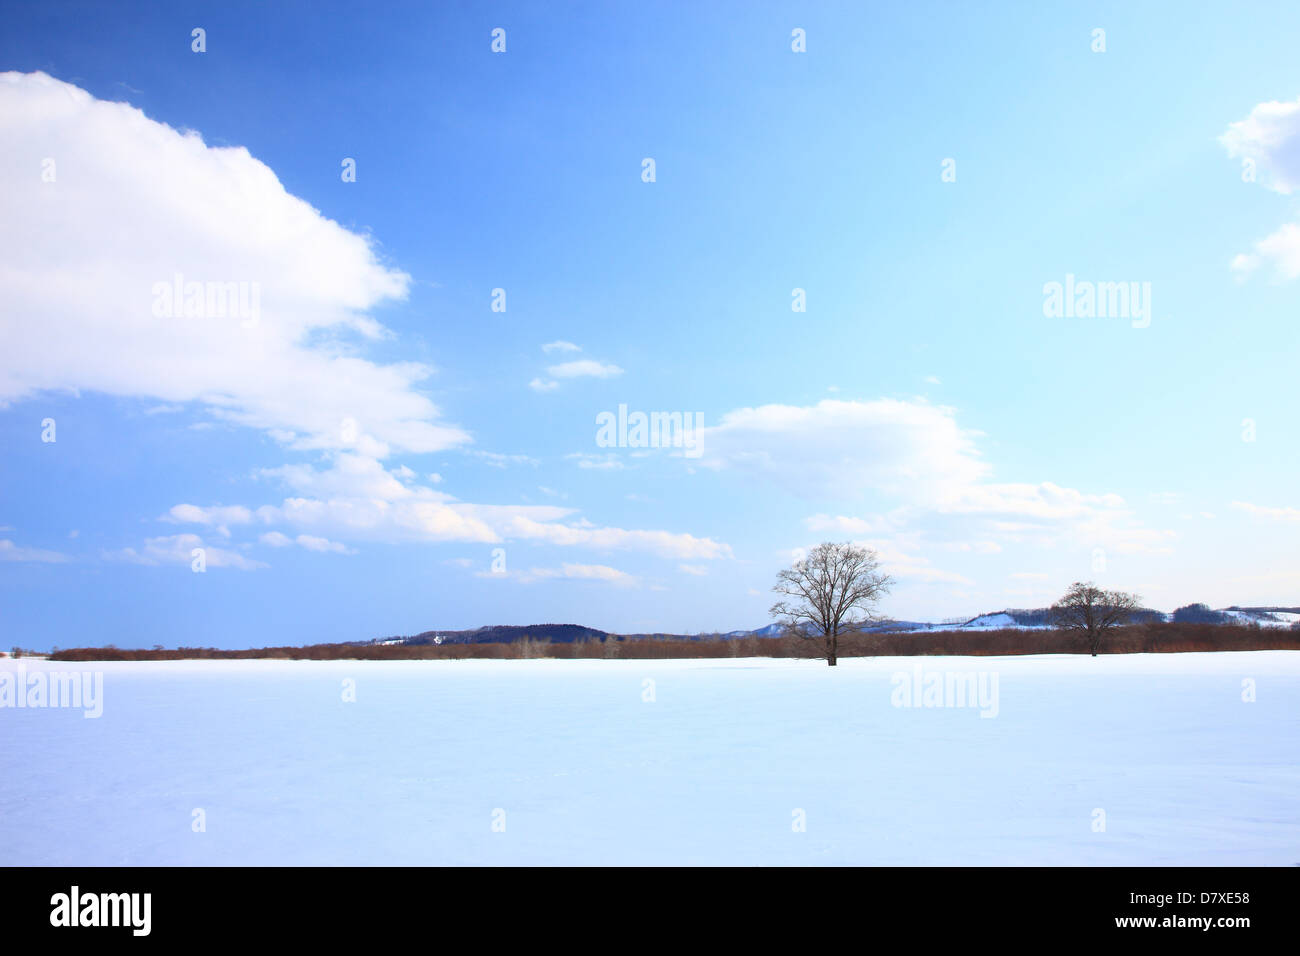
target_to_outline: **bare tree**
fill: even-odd
[[[1086,635],[1091,654],[1095,657],[1103,639],[1108,631],[1129,622],[1139,605],[1140,597],[1126,592],[1099,589],[1090,582],[1074,582],[1064,596],[1049,609],[1049,619],[1056,628]]]
[[[880,570],[879,556],[874,550],[845,543],[824,542],[813,549],[807,556],[780,572],[773,590],[783,598],[772,606],[770,613],[788,629],[792,629],[802,636],[821,636],[825,642],[825,654],[829,666],[837,666],[839,633],[871,622],[874,606],[893,584],[893,580]]]

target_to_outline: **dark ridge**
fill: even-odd
[[[569,624],[541,624],[525,626],[513,626],[505,625],[487,626],[471,630],[451,631],[425,631],[410,638],[398,638],[408,645],[449,644],[512,643],[521,639],[544,640],[553,643],[570,643],[588,640],[603,641],[609,636],[606,632],[584,626]]]

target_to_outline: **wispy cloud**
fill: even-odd
[[[561,379],[567,379],[585,377],[608,378],[623,374],[623,369],[616,365],[589,359],[581,359],[547,367],[547,373],[554,378]]]
[[[489,579],[510,580],[525,583],[530,583],[543,580],[576,580],[589,581],[630,588],[640,586],[639,578],[607,565],[566,563],[558,567],[535,567],[524,570],[499,572],[485,571],[476,572],[476,576]]]
[[[1240,501],[1232,501],[1230,507],[1236,510],[1243,511],[1256,517],[1277,521],[1289,522],[1300,521],[1300,508],[1296,508],[1287,506],[1277,507],[1264,506]]]
[[[11,540],[5,539],[0,539],[0,561],[42,563],[61,563],[71,560],[68,555],[55,551],[36,548],[20,547]]]
[[[465,453],[471,457],[476,458],[493,467],[504,468],[514,465],[525,465],[535,467],[539,464],[539,459],[523,454],[511,454],[497,453],[478,450],[470,450]]]
[[[148,538],[139,550],[130,547],[104,553],[104,559],[152,566],[172,564],[192,565],[196,558],[196,551],[202,551],[202,560],[207,568],[232,568],[240,570],[253,570],[267,567],[266,563],[248,558],[235,551],[206,545],[198,535],[185,533],[169,536]]]

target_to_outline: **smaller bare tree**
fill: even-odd
[[[1128,623],[1139,606],[1140,597],[1126,592],[1100,589],[1089,582],[1075,582],[1063,597],[1049,609],[1049,620],[1056,628],[1085,635],[1092,656],[1097,656],[1099,648],[1108,631]]]
[[[783,598],[771,607],[770,613],[787,628],[804,637],[822,637],[825,642],[825,654],[829,666],[837,666],[839,635],[847,630],[857,628],[874,619],[872,613],[877,602],[889,589],[894,580],[880,570],[879,556],[874,550],[845,543],[824,542],[813,549],[807,556],[780,572],[773,590]]]

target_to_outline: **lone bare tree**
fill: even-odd
[[[1095,657],[1107,632],[1130,621],[1139,605],[1140,597],[1126,592],[1099,589],[1090,582],[1074,582],[1064,596],[1049,609],[1049,621],[1059,629],[1086,635],[1091,654]]]
[[[792,629],[804,636],[821,636],[824,640],[828,666],[837,666],[839,633],[871,621],[874,608],[880,597],[888,592],[893,580],[880,570],[879,556],[874,550],[845,543],[824,542],[790,567],[779,572],[777,583],[772,589],[783,598],[772,606],[770,613],[788,629]]]

